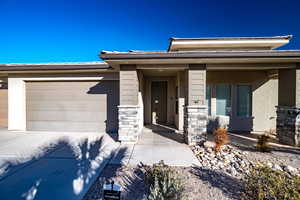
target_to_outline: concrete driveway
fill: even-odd
[[[10,132],[2,128],[0,131],[0,199],[10,199],[15,200],[20,199],[31,200],[36,199],[47,200],[60,199],[64,200],[69,199],[76,200],[82,199],[90,186],[98,176],[111,157],[111,154],[118,148],[119,144],[115,142],[106,134],[94,133],[59,133],[27,132]]]

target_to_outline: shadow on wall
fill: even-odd
[[[218,128],[226,128],[230,131],[240,133],[250,133],[253,129],[253,118],[239,118],[238,121],[235,119],[229,116],[208,116],[207,127],[207,132],[211,133]]]
[[[82,199],[89,187],[96,179],[111,157],[116,148],[109,136],[103,137],[95,136],[91,137],[86,137],[75,140],[71,137],[61,137],[49,145],[41,147],[28,157],[9,158],[4,161],[0,159],[0,199],[24,199],[28,200],[39,199],[43,200],[52,199],[63,200],[67,199],[78,200]]]
[[[207,127],[207,131],[210,132],[215,132],[213,131],[219,128],[228,128],[229,124],[229,120],[230,120],[228,116],[223,116],[225,117],[219,116],[208,116]]]
[[[106,132],[109,133],[116,133],[118,130],[118,115],[119,95],[119,81],[105,80],[106,81],[101,81],[94,86],[89,89],[88,94],[105,94],[106,96]]]

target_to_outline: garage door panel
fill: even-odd
[[[64,90],[67,89],[72,89],[76,88],[80,89],[85,88],[89,88],[95,86],[100,83],[101,84],[107,81],[33,81],[31,82],[26,82],[27,87],[28,85],[28,90],[57,90],[57,86],[58,87]],[[55,84],[52,83],[56,82],[55,83]],[[93,84],[90,83],[94,82],[93,83]],[[79,83],[81,84],[78,84]]]
[[[41,121],[39,120],[46,121],[57,121],[76,122],[98,122],[105,121],[107,117],[105,112],[101,112],[93,111],[95,112],[90,112],[80,111],[82,112],[74,111],[67,111],[61,112],[58,116],[57,111],[32,111],[26,118],[30,121]]]
[[[70,122],[68,123],[56,121],[29,121],[28,120],[27,125],[28,130],[43,131],[47,131],[74,132],[84,131],[85,132],[106,132],[106,127],[105,129],[106,124],[105,123],[91,122],[80,122],[82,123],[74,122]]]
[[[94,110],[102,112],[102,111],[106,111],[107,104],[106,100],[104,101],[98,102],[100,101],[92,102],[87,101],[81,100],[83,101],[76,100],[76,104],[75,101],[71,105],[69,101],[65,101],[65,100],[57,102],[58,101],[47,100],[49,101],[30,100],[27,105],[27,108],[32,111],[94,111]]]
[[[119,104],[119,81],[94,81],[82,82],[76,81],[78,82],[26,82],[27,129],[27,130],[48,131],[113,131],[117,131],[118,127],[118,111],[117,107]]]
[[[48,91],[39,92],[37,91],[27,92],[27,96],[34,97],[33,100],[79,100],[92,101],[99,100],[100,97],[105,98],[106,96],[106,94],[89,94],[84,92],[86,91],[81,91],[79,90],[77,91],[72,92],[68,91]]]

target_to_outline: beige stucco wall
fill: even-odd
[[[280,70],[279,73],[279,99],[278,101],[279,105],[284,106],[295,106],[296,94],[295,95],[296,87],[296,70],[294,69],[287,69],[285,70]]]
[[[296,65],[298,66],[298,69],[296,71],[296,105],[299,109],[300,105],[300,64]]]
[[[23,78],[8,78],[8,130],[18,130],[25,131],[26,129],[26,105],[25,86],[25,82]]]
[[[252,109],[253,117],[254,115],[253,122],[253,130],[256,131],[265,131],[271,129],[275,129],[276,127],[276,107],[278,104],[278,79],[267,79],[263,81],[257,82],[253,85]]]
[[[279,99],[278,101],[279,105],[283,106],[300,107],[300,71],[299,67],[295,69],[291,69],[281,70],[279,72]]]
[[[180,131],[183,131],[184,123],[184,112],[185,98],[186,100],[185,94],[186,88],[185,72],[183,71],[179,71],[178,73],[177,71],[176,81],[177,91],[178,97],[177,95],[178,105],[178,114],[176,114],[176,109],[175,112],[175,124],[176,128]]]
[[[120,68],[120,105],[138,105],[138,97],[139,87],[138,72],[135,65],[121,65]]]
[[[8,121],[8,96],[7,81],[8,81],[6,77],[4,78],[5,77],[1,78],[0,79],[0,126],[5,126],[6,128]]]
[[[206,80],[207,78],[207,84],[212,84],[225,83],[229,84],[248,83],[252,83],[258,80],[265,79],[267,75],[267,73],[268,72],[260,70],[262,71],[209,71],[208,70]]]

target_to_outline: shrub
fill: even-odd
[[[259,151],[264,152],[268,152],[272,149],[271,148],[269,144],[269,142],[271,138],[270,133],[272,132],[268,131],[265,131],[263,135],[258,136],[257,146],[256,146]]]
[[[289,200],[300,200],[300,176],[293,176],[291,177],[286,173],[282,171],[275,171],[270,168],[266,166],[261,166],[259,167],[255,167],[250,170],[250,173],[245,175],[244,181],[245,187],[242,195],[242,199],[247,200]]]
[[[215,150],[216,152],[220,152],[222,146],[228,143],[229,141],[228,137],[227,130],[223,128],[218,128],[218,129],[214,131],[215,137],[214,135],[214,140],[216,144],[215,146]]]
[[[148,200],[180,200],[184,199],[184,197],[183,193],[184,189],[183,184],[176,171],[167,165],[162,161],[158,162],[160,163],[155,164],[151,167],[146,167],[146,175],[145,173],[146,182],[148,185],[150,189],[149,195],[148,196]]]

